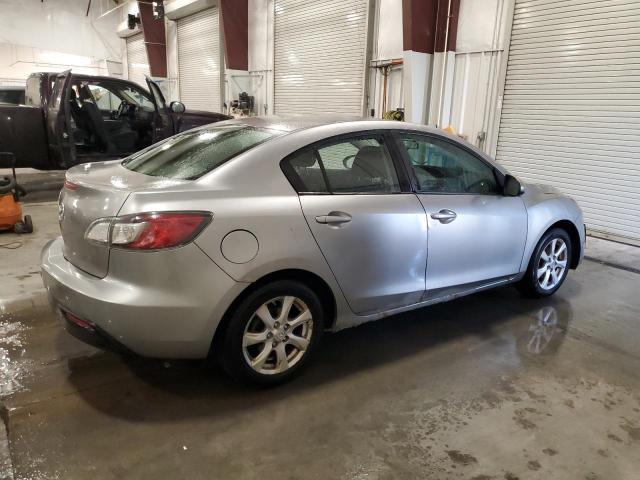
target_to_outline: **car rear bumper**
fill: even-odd
[[[57,310],[68,313],[93,325],[94,331],[73,324],[68,327],[85,341],[103,348],[116,346],[118,350],[126,350],[142,356],[165,358],[204,358],[208,354],[215,329],[231,303],[248,284],[233,281],[194,244],[165,252],[149,253],[118,251],[111,254],[108,276],[97,278],[73,266],[63,255],[63,239],[59,238],[46,244],[41,255],[42,278],[52,306]]]

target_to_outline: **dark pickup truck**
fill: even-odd
[[[73,74],[68,71],[60,73],[36,73],[29,76],[26,85],[24,105],[0,104],[0,151],[13,153],[16,167],[27,167],[44,170],[65,169],[77,164],[124,157],[172,135],[198,126],[232,118],[220,113],[186,110],[182,103],[176,102],[167,105],[161,90],[155,82],[147,78],[149,91],[132,82],[116,78]]]

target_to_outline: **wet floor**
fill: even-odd
[[[257,391],[236,387],[215,369],[200,362],[169,362],[127,359],[92,349],[64,333],[41,298],[0,314],[0,374],[16,479],[359,479],[638,479],[640,472],[640,275],[586,261],[552,300],[523,300],[509,287],[397,316],[327,336],[316,360],[300,379],[277,389]]]

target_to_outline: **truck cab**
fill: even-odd
[[[124,157],[172,135],[197,126],[231,118],[225,114],[197,111],[188,111],[181,102],[173,102],[168,105],[158,85],[147,77],[148,90],[130,81],[117,78],[72,74],[70,70],[60,73],[38,73],[30,75],[26,82],[25,105],[0,105],[0,151],[12,152],[16,159],[16,166],[43,169],[66,169],[76,164]]]

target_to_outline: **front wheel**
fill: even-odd
[[[549,296],[556,292],[565,280],[570,266],[571,252],[571,241],[567,232],[559,228],[555,228],[546,233],[535,248],[525,275],[518,285],[519,290],[526,296],[537,298]]]
[[[217,354],[225,371],[238,381],[259,386],[266,386],[278,384],[288,380],[300,371],[309,360],[319,342],[323,332],[324,320],[322,305],[317,295],[305,285],[295,281],[281,280],[260,287],[243,300],[232,316]]]

